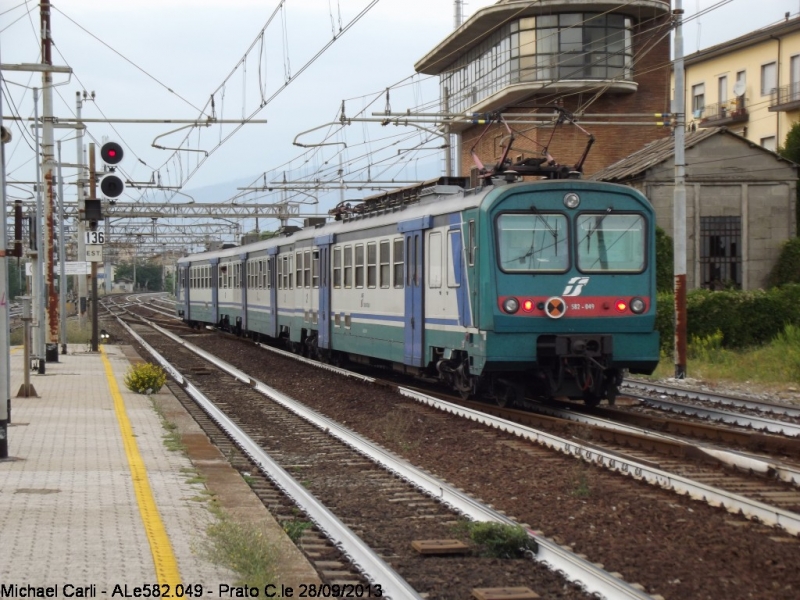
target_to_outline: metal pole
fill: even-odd
[[[39,249],[42,255],[45,281],[45,291],[47,295],[45,321],[47,341],[56,344],[58,340],[58,314],[59,308],[57,292],[55,286],[55,276],[53,263],[55,244],[54,211],[55,197],[53,177],[55,172],[52,70],[46,68],[42,73],[42,86],[43,116],[42,129],[42,169],[46,195],[46,201],[44,207],[44,246]],[[42,46],[42,61],[44,65],[52,66],[51,50],[52,46],[50,31],[50,0],[42,0],[40,7]]]
[[[104,267],[104,288],[106,296],[112,292],[112,269],[110,252],[106,252],[104,245],[103,255]],[[104,230],[106,243],[110,243],[110,219],[106,218],[104,221]]]
[[[36,397],[36,392],[30,381],[30,370],[28,367],[30,360],[30,326],[32,318],[31,297],[24,296],[19,298],[22,308],[23,334],[24,332],[23,345],[23,371],[24,373],[23,384],[18,392],[17,397]]]
[[[78,194],[77,198],[78,208],[78,220],[77,224],[78,234],[78,252],[77,261],[86,263],[85,239],[85,224],[84,220],[85,210],[85,191],[84,184],[86,176],[85,169],[81,166],[78,170]],[[77,131],[76,141],[77,145],[77,152],[76,163],[85,166],[83,142],[84,128],[81,121],[82,102],[80,92],[76,92],[76,111],[77,121],[80,126]],[[79,316],[80,329],[83,330],[86,310],[87,278],[85,271],[77,276],[78,282],[78,301],[77,308]]]
[[[98,352],[98,331],[97,308],[97,262],[91,261],[91,325],[92,329],[91,336],[91,347],[93,352]],[[90,199],[96,199],[96,176],[95,153],[95,147],[94,143],[90,143],[89,148],[89,165]]]
[[[38,162],[36,168],[36,197],[35,236],[36,250],[33,254],[32,275],[32,285],[34,309],[33,330],[33,350],[34,356],[37,360],[38,374],[45,374],[45,302],[42,229],[43,223],[43,206],[41,176]],[[34,112],[37,125],[35,139],[35,147],[36,157],[40,155],[39,139],[38,88],[33,88]]]
[[[59,276],[60,322],[60,330],[61,354],[67,354],[67,322],[66,299],[67,287],[66,266],[65,243],[64,216],[63,206],[64,200],[64,194],[62,172],[61,141],[57,141],[58,163],[58,197],[59,201],[58,206],[59,234],[58,238],[59,246],[59,263],[60,267]]]
[[[674,277],[675,347],[674,351],[675,369],[675,377],[683,380],[686,376],[687,333],[686,274],[687,251],[686,230],[685,148],[685,97],[682,19],[683,15],[682,0],[676,0],[673,12],[675,24],[675,48],[674,77],[675,86],[673,104],[673,112],[676,116],[674,162],[675,160],[675,174],[673,224],[674,230]]]
[[[0,260],[0,420],[0,459],[8,458],[8,424],[10,420],[10,350],[9,327],[9,310],[8,303],[10,299],[9,290],[7,252],[6,184],[4,141],[0,141],[0,215],[2,215],[2,223],[0,229],[0,252],[2,256]],[[0,93],[0,125],[3,121],[2,106],[2,98]],[[0,87],[2,87],[2,75],[0,71]],[[28,372],[26,367],[24,372]]]

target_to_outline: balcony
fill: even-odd
[[[698,124],[700,128],[725,126],[748,121],[749,115],[746,107],[747,103],[746,97],[742,95],[734,99],[707,106],[701,111],[703,116]]]
[[[768,109],[771,112],[786,112],[800,110],[800,82],[776,88],[772,90],[770,105]]]

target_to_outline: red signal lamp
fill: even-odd
[[[616,310],[619,312],[624,312],[628,309],[627,303],[623,300],[617,300],[615,304]]]
[[[534,304],[532,300],[528,299],[524,300],[522,305],[523,311],[527,312],[531,312],[534,308]]]

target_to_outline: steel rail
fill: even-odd
[[[755,430],[784,435],[790,437],[800,437],[800,425],[756,416],[687,404],[673,400],[636,395],[631,396],[652,407],[664,410],[706,418],[710,420],[743,427],[748,427]]]
[[[731,512],[741,512],[746,518],[782,528],[793,535],[800,535],[800,515],[775,507],[671,473],[613,454],[522,425],[428,396],[412,390],[400,388],[400,393],[433,407],[513,434],[525,439],[531,440],[564,453],[598,464],[610,469],[682,494],[687,494],[692,498],[705,501],[713,506],[722,506]]]
[[[231,365],[155,324],[144,320],[148,325],[216,366],[253,389],[260,392],[379,464],[446,505],[474,520],[505,523],[511,525],[518,525],[514,520],[478,502],[463,492],[419,469],[388,451],[375,445],[359,435],[246,374]],[[545,563],[568,579],[580,584],[589,591],[610,599],[646,599],[650,596],[554,542],[528,529],[528,533],[537,543],[536,561]],[[344,370],[286,353],[293,358],[338,371]],[[366,381],[370,379],[356,376]]]
[[[690,442],[680,437],[620,423],[611,420],[566,409],[536,403],[529,406],[536,412],[572,421],[646,438],[657,440],[664,440],[684,446],[695,448],[727,466],[766,475],[774,474],[780,480],[796,485],[800,485],[800,468],[778,462],[771,459],[742,452],[718,447],[711,444]]]
[[[385,596],[395,600],[408,599],[421,600],[421,596],[413,588],[354,533],[287,472],[273,461],[271,457],[151,346],[121,319],[117,317],[126,330],[136,339],[214,421],[223,429],[273,483],[305,512],[315,524],[362,572],[373,584],[380,585]],[[190,349],[190,345],[154,324],[147,324]],[[242,374],[239,378],[248,383],[253,381]],[[217,360],[210,360],[216,365]]]
[[[656,384],[629,379],[625,379],[622,386],[657,393],[727,405],[794,417],[800,417],[800,407],[793,406],[781,403],[715,394],[660,384]]]

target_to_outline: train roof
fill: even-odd
[[[234,257],[246,253],[254,253],[278,246],[284,246],[308,240],[363,229],[371,229],[428,216],[446,215],[481,206],[488,197],[492,201],[501,195],[533,186],[544,186],[558,190],[574,190],[598,188],[613,189],[638,200],[643,206],[652,212],[652,206],[646,198],[633,188],[618,184],[582,180],[567,179],[563,180],[551,180],[529,181],[469,190],[453,185],[435,185],[425,188],[426,192],[413,203],[395,205],[386,208],[363,213],[354,212],[342,215],[342,220],[330,221],[320,226],[308,227],[242,246],[203,252],[180,258],[178,264]]]

